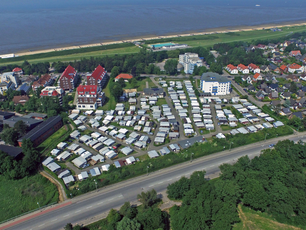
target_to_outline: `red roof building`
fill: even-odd
[[[292,64],[288,66],[288,71],[291,73],[298,72],[299,73],[304,71],[304,68],[302,66],[295,63]]]
[[[122,73],[118,75],[115,79],[115,81],[118,81],[120,79],[128,80],[133,78],[133,76],[129,74],[124,74]]]
[[[256,73],[253,77],[253,81],[256,81],[263,80],[261,74],[260,73]]]
[[[262,44],[258,44],[256,47],[256,48],[261,49],[266,49],[267,47],[267,46]]]
[[[98,86],[94,85],[89,85],[83,86],[85,85],[80,85],[77,89],[78,97],[96,97],[98,89]]]
[[[34,81],[32,85],[32,89],[35,91],[37,88],[41,87],[45,87],[50,85],[54,82],[53,81],[50,75],[49,74],[45,74],[45,75],[41,77],[41,78],[36,81]]]
[[[281,67],[280,65],[280,69],[281,71],[286,73],[287,71],[288,73],[288,67],[286,65],[282,65]]]
[[[108,79],[107,73],[105,69],[100,65],[99,64],[90,76],[87,76],[87,85],[96,85],[102,87],[104,87]]]
[[[24,73],[23,72],[23,70],[21,68],[17,67],[13,69],[12,72],[20,74]]]
[[[72,66],[68,65],[64,72],[62,74],[59,80],[60,86],[63,90],[67,90],[70,91],[74,89],[75,88],[77,73],[75,69]]]
[[[289,55],[289,56],[293,57],[298,56],[302,56],[301,52],[299,51],[301,50],[294,50],[290,52]]]
[[[254,73],[260,73],[260,69],[259,66],[256,65],[252,63],[248,65],[249,70],[253,72]]]
[[[40,96],[43,97],[57,97],[59,100],[60,105],[62,105],[62,97],[63,97],[65,93],[63,89],[59,87],[55,86],[48,86],[43,89],[42,90]]]
[[[80,85],[77,89],[78,102],[77,103],[77,109],[87,109],[85,110],[92,109],[97,109],[98,106],[102,106],[105,100],[105,94],[99,90],[101,89],[96,85]]]

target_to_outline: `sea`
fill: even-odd
[[[87,44],[109,41],[113,41],[159,35],[177,34],[207,30],[221,27],[231,29],[244,26],[252,26],[264,24],[280,24],[286,22],[306,22],[306,0],[300,0],[0,0],[0,54],[12,53]]]

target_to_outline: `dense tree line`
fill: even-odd
[[[246,52],[245,48],[243,47],[236,47],[234,48],[229,50],[226,55],[219,56],[217,60],[217,62],[221,64],[223,66],[225,66],[229,64],[237,65],[241,63],[245,65],[247,65],[251,63],[253,63],[257,65],[265,65],[269,64],[269,63],[263,55],[264,50],[258,49],[253,50],[255,51]]]
[[[49,116],[48,117],[57,115],[58,114],[68,111],[68,110],[73,108],[73,106],[69,105],[69,102],[73,99],[71,95],[65,95],[62,99],[62,106],[60,105],[59,100],[57,97],[40,97],[40,93],[41,89],[37,89],[34,93],[32,97],[30,97],[29,101],[26,102],[25,105],[18,104],[15,106],[13,101],[12,100],[14,96],[21,95],[20,91],[15,91],[11,89],[7,89],[7,99],[4,101],[0,101],[0,109],[14,111],[24,113],[27,111],[32,112],[38,112],[45,113]]]
[[[176,199],[182,199],[182,206],[175,206],[170,209],[171,224],[172,230],[181,230],[186,229],[190,230],[211,229],[231,229],[233,224],[240,221],[236,210],[240,195],[240,190],[236,183],[229,181],[223,181],[219,180],[215,182],[205,180],[205,172],[194,172],[189,179],[182,177],[179,181],[169,185],[167,191],[169,198]]]
[[[139,207],[133,206],[127,201],[118,211],[111,209],[106,219],[103,220],[102,223],[98,223],[94,224],[93,228],[97,229],[114,230],[160,230],[169,229],[169,223],[168,214],[161,211],[155,204],[160,200],[157,198],[157,194],[155,190],[151,190],[146,192],[143,192],[137,196],[138,200],[143,204]],[[78,225],[73,227],[70,223],[65,226],[65,230],[85,230],[92,229],[89,227],[82,227]]]
[[[8,178],[9,179],[20,179],[25,177],[31,175],[36,172],[39,161],[40,163],[39,152],[33,146],[32,142],[28,139],[27,139],[23,141],[22,148],[22,152],[24,156],[20,159],[17,160],[10,156],[0,150],[0,175],[2,175]]]
[[[306,161],[306,149],[304,145],[300,143],[296,144],[291,141],[287,140],[278,143],[274,149],[267,149],[259,156],[251,160],[246,156],[241,158],[234,165],[226,164],[220,166],[221,171],[221,175],[219,179],[215,181],[206,181],[204,172],[194,172],[189,179],[183,177],[178,181],[168,186],[167,192],[169,197],[173,199],[182,199],[183,202],[181,207],[175,206],[170,210],[171,222],[171,226],[173,230],[180,229],[232,229],[233,224],[239,221],[236,209],[239,202],[240,203],[257,211],[266,212],[280,222],[301,226],[306,226],[306,215],[305,211],[306,203],[305,165]]]
[[[28,61],[24,61],[22,65],[12,65],[10,64],[5,66],[1,66],[0,68],[0,72],[11,72],[15,67],[19,67],[22,68],[25,75],[33,75],[44,74],[49,72],[50,63],[49,62],[37,63],[30,64]]]

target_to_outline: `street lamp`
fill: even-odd
[[[40,205],[38,201],[37,203],[39,207],[40,210]]]
[[[267,132],[265,135],[265,142],[266,140],[267,135],[269,135]]]
[[[147,167],[147,177],[148,175],[149,164]]]
[[[192,162],[192,155],[194,155],[194,153],[191,153],[190,158],[190,162]]]
[[[230,142],[230,146],[229,151],[231,151],[231,146],[233,143],[234,142]]]
[[[94,180],[96,188],[97,191],[97,183],[95,179]]]

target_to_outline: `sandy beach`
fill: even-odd
[[[172,34],[161,36],[148,36],[136,37],[131,39],[127,39],[119,41],[109,41],[98,43],[89,44],[76,46],[77,45],[58,48],[47,49],[34,51],[16,52],[15,55],[17,56],[34,55],[32,54],[46,53],[50,52],[68,50],[84,48],[91,47],[95,47],[107,45],[124,43],[129,42],[142,41],[146,41],[154,39],[169,38],[180,37],[191,36],[202,35],[206,35],[220,33],[238,32],[245,31],[260,30],[265,29],[269,29],[277,27],[279,28],[286,27],[301,26],[306,25],[306,22],[300,22],[298,23],[293,23],[271,24],[265,24],[253,26],[241,26],[229,29],[221,27],[217,28],[207,29],[203,31],[190,31],[189,33],[177,34]]]

